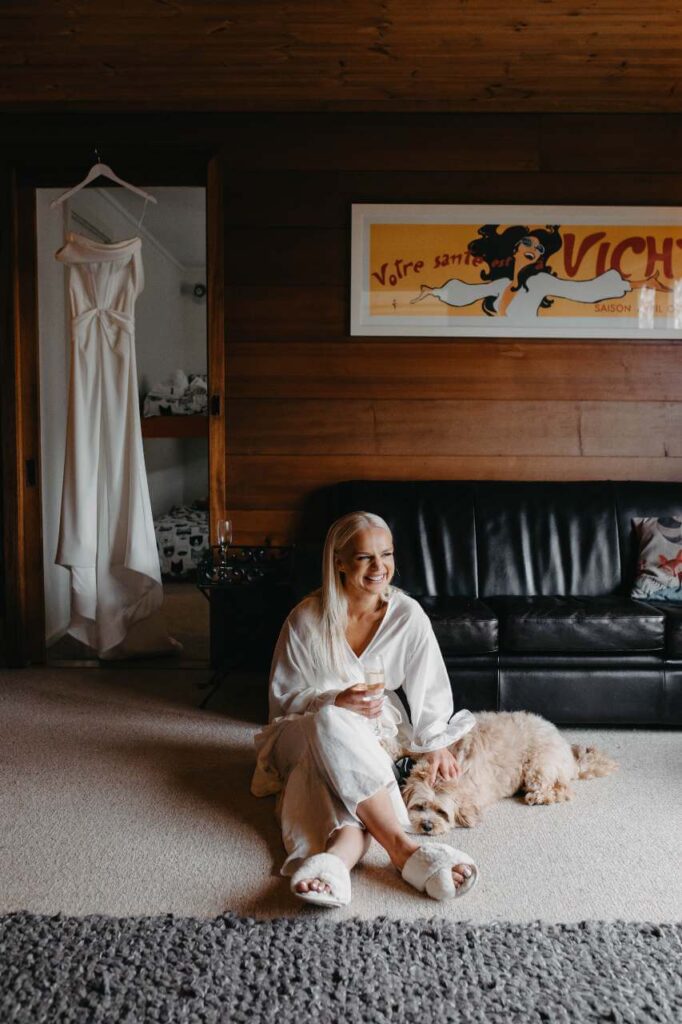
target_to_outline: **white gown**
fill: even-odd
[[[381,737],[411,752],[426,752],[449,746],[472,728],[476,719],[465,709],[453,716],[453,699],[447,671],[428,616],[413,598],[392,588],[386,613],[374,637],[360,658],[347,646],[347,671],[343,677],[320,671],[313,654],[319,634],[316,597],[312,596],[300,603],[290,614],[283,627],[275,650],[270,681],[270,724],[256,736],[257,762],[251,789],[256,797],[279,793],[278,807],[287,857],[281,874],[293,874],[301,860],[324,850],[330,834],[346,825],[363,826],[356,812],[357,804],[386,786],[397,816],[406,831],[411,827],[393,772],[392,761],[366,718],[333,704],[338,692],[364,679],[363,659],[380,654],[385,665],[386,691],[380,727]],[[411,722],[394,691],[401,687],[409,703]]]
[[[144,285],[140,237],[107,245],[72,232],[54,258],[68,266],[71,331],[71,362],[65,459],[57,563],[71,570],[71,619],[68,632],[95,649],[101,657],[117,657],[171,646],[158,611],[164,599],[142,445],[134,339],[134,304]]]

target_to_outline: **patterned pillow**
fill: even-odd
[[[633,598],[643,598],[682,603],[682,513],[673,517],[660,517],[636,518],[632,521],[639,538],[639,557],[637,574],[631,594]]]

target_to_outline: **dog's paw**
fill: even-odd
[[[461,827],[470,828],[477,826],[481,821],[483,816],[481,809],[477,806],[472,804],[458,805],[455,817],[455,823]]]
[[[524,796],[524,802],[529,805],[547,805],[567,801],[572,799],[574,794],[571,788],[563,782],[556,781],[545,786],[529,789]]]
[[[550,789],[539,789],[531,789],[525,792],[523,799],[526,804],[531,806],[538,805],[543,805],[554,802]]]

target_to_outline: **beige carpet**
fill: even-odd
[[[364,866],[354,872],[354,899],[350,908],[317,912],[296,902],[277,873],[282,854],[271,799],[258,801],[247,792],[252,764],[251,738],[264,708],[264,680],[245,676],[216,698],[208,712],[197,709],[207,671],[134,669],[128,666],[103,669],[37,669],[0,673],[0,770],[1,774],[0,912],[22,909],[42,913],[135,915],[168,913],[209,917],[228,910],[255,916],[323,913],[337,919],[350,915],[412,918],[434,915],[480,923],[496,920],[570,922],[587,918],[665,921],[682,919],[682,877],[680,861],[682,761],[680,732],[650,730],[569,730],[568,737],[598,743],[621,762],[622,770],[612,777],[579,784],[575,801],[565,805],[533,809],[511,799],[493,809],[479,829],[454,831],[449,838],[477,858],[483,877],[474,893],[447,904],[436,904],[405,886],[375,843]]]

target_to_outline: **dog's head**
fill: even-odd
[[[422,764],[417,763],[403,786],[402,795],[407,808],[413,832],[437,835],[448,832],[455,826],[457,811],[457,804],[452,791],[453,787],[446,783],[432,787],[428,780],[429,767],[426,763]]]

